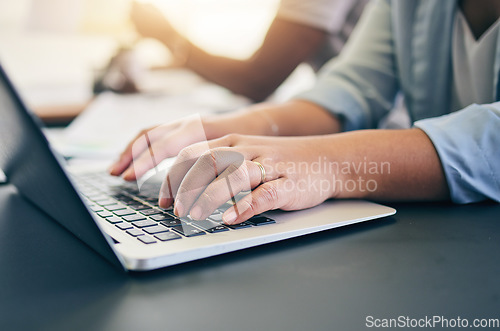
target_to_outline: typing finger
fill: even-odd
[[[235,151],[230,148],[219,148],[210,150],[199,157],[186,174],[181,183],[175,196],[176,201],[174,211],[178,216],[186,216],[196,200],[205,189],[210,184],[231,165],[231,169],[237,169],[244,161],[244,156],[240,153]]]
[[[206,219],[213,211],[232,198],[241,192],[249,191],[261,183],[261,172],[259,167],[252,161],[246,160],[239,166],[239,161],[235,163],[231,163],[216,179],[209,184],[197,198],[190,211],[190,215],[193,219],[198,220]]]
[[[177,157],[176,161],[169,171],[160,190],[159,206],[163,208],[167,208],[171,206],[176,195],[179,187],[182,181],[188,172],[198,159],[202,155],[212,148],[232,146],[235,144],[234,139],[234,135],[230,135],[208,141],[200,139],[198,143],[195,143],[181,150]]]
[[[143,153],[148,147],[148,132],[152,129],[147,129],[142,131],[132,140],[131,140],[125,149],[121,154],[118,161],[113,164],[110,169],[110,174],[116,176],[120,175],[129,167],[132,162],[134,158],[133,151],[134,150],[137,156]]]
[[[238,224],[254,216],[269,210],[277,209],[285,205],[290,199],[289,195],[284,188],[285,183],[287,179],[283,178],[278,178],[278,179],[267,182],[259,186],[254,190],[243,198],[230,208],[223,214],[223,221],[227,224]]]
[[[149,170],[156,166],[162,161],[167,158],[173,157],[177,155],[181,149],[187,145],[191,144],[196,137],[189,136],[183,130],[174,130],[166,135],[163,135],[163,138],[147,146],[147,149],[143,149],[143,144],[139,144],[137,149],[142,152],[138,157],[134,159],[132,163],[129,167],[123,174],[123,178],[126,180],[135,180],[141,177]],[[136,155],[135,146],[132,146],[133,154]],[[149,135],[145,138],[148,139]]]
[[[161,187],[159,195],[159,206],[162,208],[167,208],[171,206],[177,193],[179,187],[183,179],[187,173],[196,162],[199,156],[209,150],[208,142],[204,141],[192,145],[181,150],[174,164],[169,170]]]
[[[128,169],[132,162],[141,155],[155,142],[163,137],[170,132],[176,129],[179,124],[175,122],[173,123],[168,123],[142,130],[135,138],[131,140],[120,156],[119,160],[113,164],[110,170],[110,174],[118,176]]]

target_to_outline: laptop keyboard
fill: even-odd
[[[174,215],[172,209],[161,209],[158,205],[158,196],[161,184],[157,183],[144,183],[139,190],[136,183],[125,182],[120,178],[103,173],[73,176],[74,181],[87,204],[94,213],[128,235],[136,238],[144,244],[151,244],[206,235],[211,235],[224,232],[271,224],[276,221],[261,215],[255,216],[245,222],[234,225],[227,225],[222,223],[222,213],[232,205],[227,203],[219,208],[205,220],[198,221],[192,220],[189,216],[180,218]]]

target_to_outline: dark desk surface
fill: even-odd
[[[448,318],[500,318],[500,205],[491,203],[463,206],[444,204],[392,204],[399,212],[393,217],[298,238],[152,272],[126,274],[117,270],[54,222],[23,200],[10,185],[0,186],[0,329],[5,330],[45,329],[50,330],[156,330],[359,330],[364,329],[367,316],[382,318],[441,316]]]

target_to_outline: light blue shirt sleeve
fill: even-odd
[[[434,0],[418,1],[406,1],[374,0],[367,7],[357,27],[340,56],[329,63],[320,73],[316,87],[295,97],[320,105],[342,121],[344,131],[372,128],[376,128],[381,118],[389,112],[393,105],[395,96],[400,89],[404,91],[409,113],[415,121],[414,126],[424,131],[432,141],[440,158],[452,199],[456,203],[469,203],[490,199],[500,202],[500,103],[478,105],[474,104],[462,110],[446,115],[450,108],[448,99],[451,76],[448,69],[450,64],[449,50],[455,2]]]
[[[442,163],[453,202],[460,203],[470,203],[490,199],[500,202],[500,102],[484,105],[473,104],[462,110],[447,115],[421,120],[414,123],[415,127],[422,129],[432,141]]]
[[[332,60],[320,71],[316,85],[313,89],[299,94],[295,98],[309,101],[319,105],[341,119],[344,131],[371,128],[376,128],[381,118],[389,112],[393,105],[395,96],[398,90],[397,70],[394,54],[394,47],[391,17],[391,8],[388,2],[383,0],[377,0],[368,4],[356,28],[339,57]]]

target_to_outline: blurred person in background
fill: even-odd
[[[338,55],[349,36],[362,12],[367,0],[281,0],[276,16],[272,22],[261,46],[251,57],[244,61],[222,56],[212,55],[191,42],[174,28],[160,10],[150,4],[133,3],[131,11],[131,19],[138,33],[145,38],[154,38],[166,46],[172,54],[174,66],[190,69],[207,80],[224,87],[237,94],[245,96],[254,101],[262,101],[272,94],[276,89],[295,69],[300,63],[307,62],[316,71],[328,60]],[[136,89],[132,80],[123,83],[117,92],[132,92]],[[125,64],[130,62],[125,59]]]

